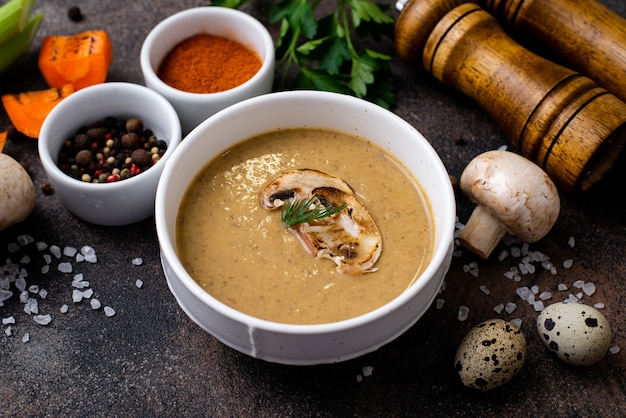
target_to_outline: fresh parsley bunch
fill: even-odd
[[[369,44],[373,41],[380,42],[385,36],[393,40],[394,19],[386,13],[392,6],[388,4],[381,4],[366,0],[337,0],[333,11],[327,15],[315,17],[322,0],[279,0],[271,7],[269,19],[270,23],[280,23],[279,37],[276,44],[277,71],[281,73],[280,88],[284,88],[292,67],[296,69],[296,76],[292,87],[313,89],[343,93],[366,99],[385,108],[390,108],[395,102],[390,67],[391,57],[360,45]],[[237,8],[250,0],[213,0],[212,5]]]

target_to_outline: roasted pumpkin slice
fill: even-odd
[[[47,36],[42,43],[39,56],[38,65],[46,81],[50,87],[62,87],[67,84],[72,84],[76,91],[88,86],[105,82],[113,57],[113,50],[111,41],[106,31],[100,30],[90,30],[80,33],[66,36],[56,35]]]
[[[29,137],[34,138],[38,138],[42,124],[51,110],[66,97],[73,93],[74,89],[71,84],[67,84],[60,88],[55,88],[12,94],[7,94],[2,96],[2,102],[9,117],[16,130]]]

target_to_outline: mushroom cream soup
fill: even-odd
[[[421,187],[405,167],[384,150],[362,138],[337,131],[303,128],[278,130],[243,141],[203,167],[185,193],[178,212],[176,238],[177,252],[186,270],[209,294],[235,309],[252,316],[276,322],[296,324],[316,324],[340,321],[367,313],[393,300],[416,281],[431,259],[434,246],[434,223],[429,202]],[[260,190],[276,176],[289,170],[306,168],[319,170],[342,179],[350,185],[378,225],[382,239],[382,252],[376,264],[377,271],[355,275],[338,273],[332,260],[316,258],[307,253],[296,237],[287,231],[281,220],[281,210],[267,211],[260,203]]]

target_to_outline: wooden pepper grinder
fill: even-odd
[[[395,36],[395,48],[400,58],[411,65],[422,67],[441,82],[462,92],[481,105],[501,127],[522,154],[539,165],[563,191],[571,195],[578,195],[602,179],[615,162],[626,141],[626,104],[590,79],[571,70],[540,57],[519,45],[508,36],[493,16],[476,4],[466,3],[462,0],[414,0],[406,4],[396,23]]]
[[[479,3],[496,18],[507,32],[530,49],[534,50],[530,45],[536,46],[557,58],[567,66],[588,76],[622,100],[626,102],[626,19],[594,0],[480,0]]]

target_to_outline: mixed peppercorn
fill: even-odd
[[[127,120],[113,117],[107,117],[88,126],[80,128],[74,136],[65,141],[59,153],[58,166],[65,173],[73,178],[91,183],[109,183],[130,178],[137,175],[153,166],[163,155],[167,149],[167,142],[157,139],[151,130],[144,127],[141,119],[131,118]]]

